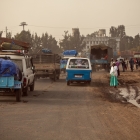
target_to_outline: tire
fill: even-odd
[[[21,100],[21,89],[17,89],[15,90],[16,98],[16,102],[20,102]]]
[[[58,75],[57,78],[59,80],[60,75]]]
[[[56,76],[56,72],[54,72],[53,79],[53,81],[56,81],[57,77]]]
[[[88,85],[92,84],[91,83],[91,81],[88,81]]]
[[[23,96],[28,96],[28,86],[25,88],[23,88]]]
[[[33,82],[31,86],[30,87],[30,91],[34,91],[34,89],[35,81],[33,79]]]
[[[67,83],[68,87],[70,84],[70,82],[68,80]]]

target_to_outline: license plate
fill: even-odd
[[[75,75],[76,78],[82,78],[82,75]]]

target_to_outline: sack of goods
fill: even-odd
[[[22,46],[16,45],[13,43],[11,43],[3,42],[0,47],[1,50],[24,50],[24,48]]]
[[[41,50],[43,51],[41,52],[46,53],[52,53],[52,51],[46,48],[45,48]]]
[[[12,61],[10,60],[6,60],[2,58],[0,58],[0,76],[4,77],[8,77],[13,76],[16,78],[19,77],[19,69],[17,65]]]

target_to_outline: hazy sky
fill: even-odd
[[[126,29],[126,34],[133,37],[140,32],[140,0],[0,0],[0,31],[5,31],[5,28],[7,25],[8,32],[12,32],[12,36],[22,31],[22,27],[18,25],[22,22],[26,22],[29,26],[25,26],[25,30],[30,30],[31,34],[36,33],[40,36],[46,32],[56,38],[56,40],[62,39],[65,31],[69,31],[70,35],[72,32],[72,28],[79,28],[81,35],[85,35],[92,33],[101,29],[106,29],[107,36],[109,33],[109,28],[112,26],[125,25]],[[5,37],[5,32],[4,32],[2,36]]]

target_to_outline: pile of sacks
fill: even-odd
[[[15,43],[10,43],[4,42],[0,45],[0,49],[3,50],[23,50],[26,49],[21,46],[13,44]]]

